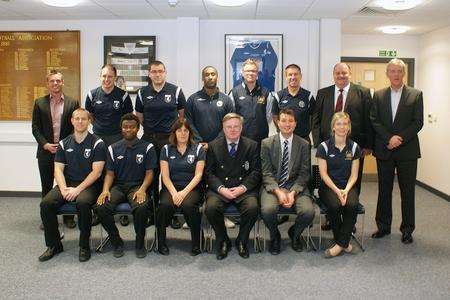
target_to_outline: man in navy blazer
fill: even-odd
[[[390,81],[390,86],[375,93],[371,110],[370,116],[375,133],[374,154],[377,160],[378,180],[379,190],[376,217],[376,221],[378,229],[371,237],[380,238],[390,234],[392,218],[392,193],[394,177],[396,170],[401,194],[402,222],[400,228],[403,243],[408,244],[413,242],[412,233],[415,228],[415,187],[417,168],[417,161],[420,156],[418,133],[423,126],[423,96],[421,91],[407,86],[403,82],[405,71],[405,63],[399,59],[392,59],[387,66],[386,74]]]

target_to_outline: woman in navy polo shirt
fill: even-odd
[[[201,145],[194,143],[194,134],[188,122],[184,119],[177,119],[173,125],[171,134],[169,138],[169,144],[165,145],[161,150],[160,159],[160,164],[163,187],[160,193],[160,204],[158,210],[158,252],[164,255],[169,255],[169,250],[166,244],[166,228],[169,224],[177,207],[181,207],[186,221],[190,228],[192,240],[192,246],[191,255],[195,256],[201,253],[200,246],[200,236],[201,216],[199,209],[202,199],[200,184],[203,174],[205,163],[205,152]]]
[[[336,244],[325,251],[325,258],[331,258],[337,256],[343,252],[349,253],[353,250],[350,242],[352,230],[356,222],[357,214],[357,206],[359,201],[358,194],[354,186],[358,176],[359,161],[360,155],[360,148],[357,143],[349,139],[351,128],[351,123],[349,115],[344,112],[339,112],[334,114],[331,122],[332,136],[329,140],[322,142],[317,149],[316,157],[318,158],[318,163],[321,177],[323,182],[319,190],[319,195],[321,199],[327,207],[334,238]]]

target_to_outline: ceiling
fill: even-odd
[[[218,7],[209,0],[178,0],[178,4],[174,7],[168,6],[168,0],[83,0],[81,4],[76,7],[68,8],[60,8],[50,7],[44,4],[39,0],[0,0],[0,20],[65,19],[168,19],[180,17],[198,17],[202,19],[273,19],[277,20],[282,19],[294,20],[303,19],[337,18],[342,19],[342,32],[348,34],[366,34],[380,32],[375,29],[384,25],[403,25],[410,26],[411,30],[407,34],[421,34],[450,25],[450,0],[428,0],[419,7],[405,12],[394,14],[370,10],[362,15],[359,11],[366,6],[371,6],[371,0],[252,0],[244,6],[236,8]]]

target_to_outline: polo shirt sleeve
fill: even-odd
[[[94,143],[93,156],[93,162],[104,161],[106,161],[106,147],[104,142],[102,141],[104,140],[99,139]]]
[[[206,152],[203,147],[203,146],[200,145],[200,147],[198,151],[197,161],[205,161],[206,159]]]
[[[123,96],[122,97],[123,101],[122,103],[122,107],[123,115],[128,113],[132,113],[133,111],[133,107],[131,99],[128,93],[129,92],[125,92]]]
[[[168,149],[169,145],[166,145],[161,149],[160,154],[160,160],[168,161]]]
[[[318,147],[316,152],[316,156],[317,158],[326,159],[326,153],[325,148],[322,142]]]
[[[310,115],[314,115],[313,114],[315,110],[315,106],[316,102],[314,97],[311,92],[309,96],[309,110],[308,110]]]
[[[356,143],[354,143],[356,146],[355,151],[353,155],[353,160],[356,160],[361,158],[361,150],[360,146]]]
[[[58,145],[57,151],[55,155],[55,162],[64,163],[65,165],[66,161],[64,146],[63,141],[60,141]]]
[[[186,99],[183,92],[181,88],[180,87],[178,95],[176,95],[177,99],[177,110],[181,110],[185,108],[186,104]]]
[[[112,146],[109,146],[108,148],[107,155],[106,166],[106,170],[111,171],[115,171],[114,164],[114,155],[113,151]]]
[[[276,98],[274,93],[270,93],[269,95],[272,99],[271,98],[272,106],[271,110],[272,114],[277,115],[279,114],[279,107],[278,102]]]
[[[228,113],[235,112],[235,105],[233,100],[228,96],[226,96],[226,112]]]
[[[136,112],[143,113],[143,106],[142,93],[142,89],[139,89],[136,97],[135,108]]]
[[[154,145],[150,143],[149,143],[146,149],[145,164],[145,169],[148,170],[152,170],[156,168],[157,166],[157,156]]]
[[[89,91],[86,97],[85,104],[85,109],[91,113],[93,113],[93,105],[92,107],[93,98],[92,91]]]

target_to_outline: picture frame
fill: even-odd
[[[242,82],[242,77],[241,72],[242,64],[247,58],[252,58],[259,62],[258,80],[262,86],[266,87],[270,91],[277,91],[283,89],[283,74],[282,70],[283,66],[283,34],[225,34],[225,90],[228,91]]]
[[[111,64],[116,67],[117,71],[116,85],[128,92],[132,94],[136,93],[142,87],[148,85],[149,80],[148,75],[148,67],[151,62],[155,60],[156,48],[156,36],[104,36],[104,64]]]

